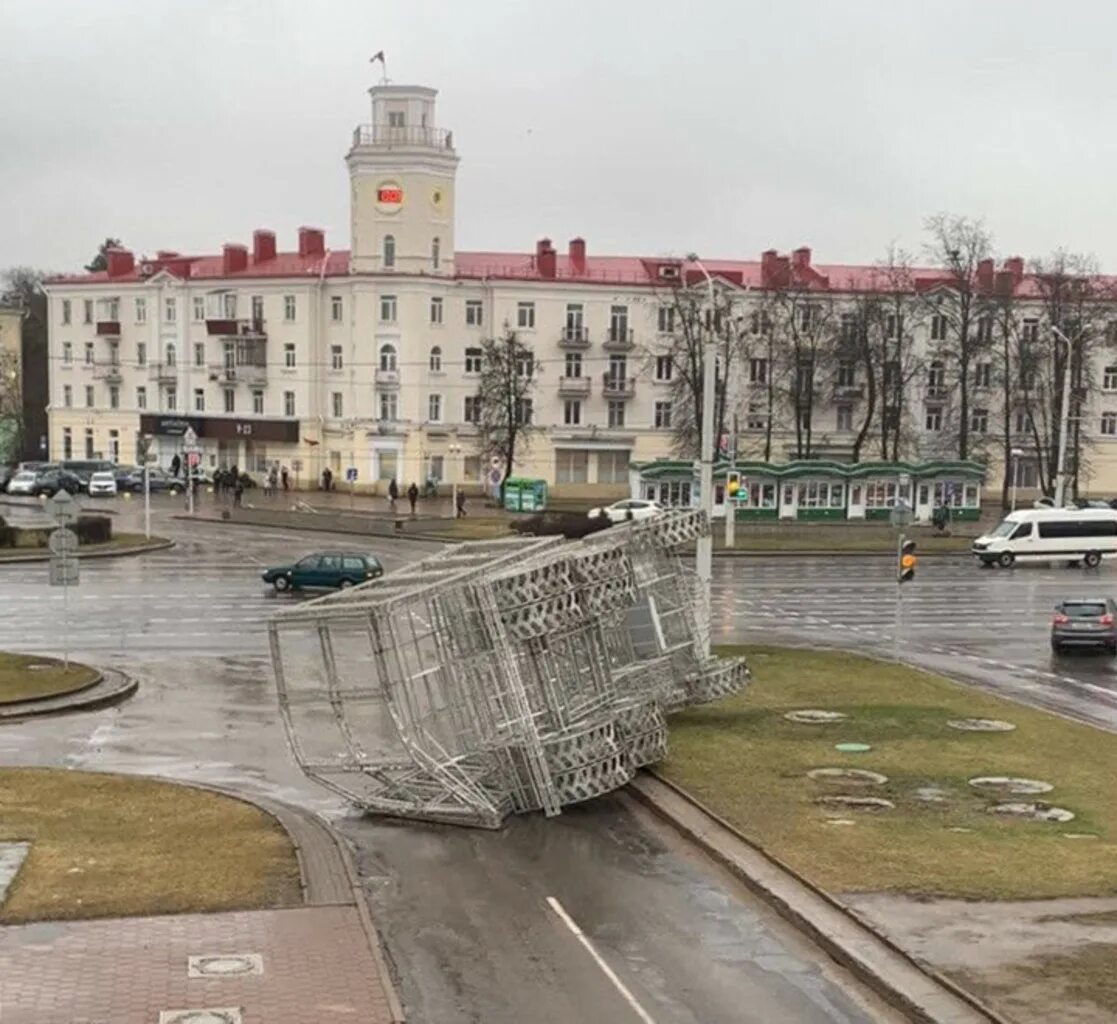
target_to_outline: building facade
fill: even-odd
[[[991,485],[1009,464],[1024,486],[1041,485],[1051,430],[1034,429],[1051,408],[1051,388],[1024,390],[1025,417],[1000,385],[1015,373],[1008,359],[998,371],[994,330],[986,325],[1012,296],[1013,337],[1045,328],[1043,295],[1030,286],[1020,260],[974,268],[981,315],[960,326],[934,306],[936,292],[954,295],[942,270],[908,270],[900,283],[872,267],[815,266],[809,249],[747,261],[594,256],[577,237],[560,254],[547,238],[522,253],[462,252],[455,247],[456,155],[452,133],[437,126],[434,89],[384,84],[371,89],[372,121],[355,129],[349,153],[351,218],[349,248],[333,249],[320,229],[299,228],[297,248],[280,252],[274,232],[258,229],[249,244],[229,243],[218,256],[109,251],[104,272],[58,277],[49,282],[50,456],[134,461],[137,433],[151,434],[164,465],[177,450],[188,426],[199,436],[205,466],[231,465],[259,473],[275,461],[289,468],[298,486],[312,485],[328,467],[339,480],[355,469],[358,489],[436,480],[478,485],[491,474],[491,453],[480,451],[476,423],[482,339],[513,329],[534,355],[529,444],[517,457],[516,475],[546,479],[558,496],[621,496],[629,490],[629,465],[678,454],[689,403],[685,385],[698,320],[709,280],[721,311],[710,323],[735,346],[724,381],[723,445],[741,455],[771,462],[800,458],[979,458],[989,464]],[[1109,456],[1106,438],[1117,442],[1117,356],[1107,357],[1107,339],[1075,368],[1076,456],[1092,448],[1086,490],[1117,489],[1117,461]],[[971,360],[948,351],[948,329],[990,334]],[[906,340],[892,376],[874,389],[866,378],[886,370],[888,331]],[[866,295],[873,295],[882,359],[851,342],[868,337]],[[958,403],[957,373],[972,385]],[[1028,372],[1049,380],[1039,359]],[[863,414],[876,389],[879,411]],[[960,422],[969,440],[956,452]]]

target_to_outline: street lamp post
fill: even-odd
[[[1011,512],[1016,511],[1017,497],[1017,492],[1019,473],[1019,460],[1024,454],[1024,450],[1017,448],[1012,448],[1010,452],[1012,463],[1011,504]]]
[[[1066,345],[1067,353],[1063,379],[1055,491],[1055,508],[1063,508],[1065,493],[1065,465],[1069,414],[1070,386],[1072,367],[1073,350],[1071,341],[1059,328],[1052,325],[1053,335]]]
[[[708,522],[712,521],[713,503],[713,455],[715,447],[714,431],[715,373],[716,348],[714,339],[715,323],[715,298],[712,278],[696,254],[692,253],[686,258],[702,272],[707,284],[709,308],[709,326],[703,348],[703,372],[699,478],[700,508],[706,513]],[[698,539],[696,554],[696,574],[708,590],[712,575],[712,532]]]

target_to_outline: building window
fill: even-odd
[[[204,389],[194,389],[194,412],[205,412],[205,394]]]
[[[72,443],[72,429],[67,427],[63,429],[62,454],[64,460],[68,460],[72,459],[73,450]]]
[[[139,297],[135,299],[134,305],[135,321],[138,324],[145,324],[147,320],[147,307],[145,298]]]
[[[442,396],[439,394],[430,394],[428,400],[428,418],[431,423],[440,423],[442,419]]]
[[[1034,344],[1038,341],[1039,323],[1038,319],[1030,318],[1024,320],[1022,326],[1022,341],[1026,344]]]
[[[535,302],[519,302],[517,306],[517,327],[520,329],[534,329],[535,325]]]
[[[177,364],[177,357],[175,345],[172,342],[165,345],[165,351],[166,365],[169,367],[175,367]]]
[[[231,388],[225,388],[223,391],[223,404],[225,413],[235,413],[235,391]]]
[[[478,374],[482,372],[483,358],[483,353],[482,349],[476,348],[467,348],[465,351],[465,373],[470,374]]]
[[[947,336],[948,322],[946,316],[942,314],[933,314],[931,321],[931,340],[936,341],[945,341]]]
[[[472,395],[474,396],[466,396],[464,400],[463,421],[468,424],[476,424],[480,422],[481,401],[480,396]]]
[[[206,319],[205,312],[205,300],[204,296],[194,296],[192,302],[192,309],[193,313],[192,317],[195,322],[199,322]]]
[[[87,325],[93,323],[93,301],[88,299],[83,301],[83,323]]]
[[[62,300],[61,312],[62,310],[62,325],[67,326],[71,324],[72,312],[71,299]]]
[[[386,295],[381,297],[380,302],[380,321],[388,323],[395,322],[397,318],[397,300],[395,295]]]
[[[343,394],[340,392],[331,392],[331,407],[332,415],[335,419],[339,419],[343,417]]]
[[[975,408],[971,411],[970,426],[971,432],[975,434],[986,434],[988,431],[988,425],[989,417],[987,408]]]
[[[405,116],[403,111],[389,111],[388,116],[388,126],[392,128],[403,128],[405,124]]]
[[[625,414],[626,402],[613,400],[607,403],[607,423],[609,428],[621,428],[625,426]]]
[[[110,385],[109,390],[109,408],[115,410],[120,408],[120,404],[119,387],[115,385]]]
[[[597,456],[598,470],[597,477],[598,483],[627,483],[629,476],[629,467],[632,454],[628,451],[600,451]]]
[[[441,372],[442,368],[442,351],[440,346],[433,346],[430,351],[429,358],[429,370],[432,372]]]
[[[92,408],[95,403],[95,398],[94,387],[91,385],[85,385],[85,406],[88,408]]]
[[[660,429],[669,429],[672,425],[672,404],[668,401],[656,401],[654,407],[654,416],[653,423],[655,428]]]
[[[94,364],[94,344],[91,342],[86,342],[84,346],[84,359],[85,365],[90,366]]]
[[[295,321],[297,312],[296,300],[296,296],[292,295],[284,295],[284,321],[289,323]]]
[[[993,319],[987,315],[979,319],[977,323],[977,339],[979,343],[991,343],[993,336]]]
[[[394,235],[385,235],[383,242],[383,265],[385,269],[393,269],[395,265],[396,252]]]
[[[533,417],[533,399],[524,397],[519,399],[517,403],[515,419],[518,424],[525,426],[531,426]]]
[[[138,366],[146,366],[146,342],[137,342],[136,349],[136,358]]]
[[[295,392],[291,391],[284,391],[284,415],[288,417],[295,417]]]
[[[751,314],[750,321],[750,330],[753,335],[767,335],[771,333],[771,317],[767,311],[755,311]]]
[[[338,345],[331,345],[331,369],[335,371],[341,371],[343,368],[343,353],[342,346]]]
[[[673,357],[670,355],[657,355],[655,363],[655,380],[662,382],[668,382],[672,380],[673,374]]]
[[[764,358],[751,358],[749,368],[749,377],[750,383],[762,385],[766,384],[768,379],[768,360]]]
[[[331,296],[331,318],[333,322],[341,322],[343,319],[343,300],[341,296]]]
[[[177,305],[175,297],[169,297],[164,300],[164,321],[167,323],[175,323],[177,319]]]
[[[528,353],[517,358],[516,363],[516,373],[518,377],[526,379],[533,377],[534,367],[534,357],[532,353]]]
[[[584,325],[584,309],[581,303],[570,303],[566,305],[565,324],[565,336],[571,340],[579,340],[583,337]]]
[[[813,329],[815,322],[815,308],[809,305],[804,305],[800,312],[800,329],[805,332],[809,332]]]
[[[928,369],[927,384],[928,393],[937,393],[942,392],[945,388],[945,367],[942,361],[936,360],[931,362]]]
[[[63,386],[63,406],[67,408],[72,408],[72,386],[68,384]]]
[[[843,432],[850,432],[853,428],[853,423],[852,406],[848,405],[840,405],[836,407],[836,422],[837,430]]]
[[[583,449],[558,449],[555,453],[556,465],[555,478],[557,483],[584,483],[588,481],[588,470],[589,452]]]
[[[136,389],[136,405],[138,410],[147,410],[147,395],[145,386],[138,386]]]
[[[441,325],[443,322],[443,299],[440,297],[432,297],[430,301],[430,321],[432,325]]]
[[[261,325],[264,315],[264,306],[263,297],[259,295],[255,295],[251,297],[251,315],[253,320],[256,325]]]
[[[1030,422],[1030,418],[1026,409],[1021,408],[1014,411],[1014,431],[1017,433],[1023,433],[1028,430]]]
[[[927,406],[925,412],[925,429],[930,432],[938,432],[942,430],[943,422],[943,408],[940,406]]]
[[[379,369],[382,371],[397,371],[397,355],[395,347],[390,344],[386,344],[381,347],[379,354]]]
[[[628,307],[624,305],[612,305],[610,313],[610,340],[622,342],[628,341]]]
[[[398,418],[398,406],[397,395],[393,393],[379,393],[379,419],[382,421],[395,422]]]
[[[294,343],[284,343],[284,367],[288,369],[294,369],[296,366],[296,347]]]
[[[254,414],[261,415],[264,411],[264,392],[261,390],[253,390],[252,395],[253,408],[252,410]]]
[[[94,441],[94,432],[92,428],[86,428],[84,432],[84,457],[87,459],[93,459],[95,456]]]
[[[63,342],[62,347],[62,359],[64,364],[72,364],[73,360],[72,342]]]
[[[567,378],[580,378],[582,375],[583,362],[581,353],[573,352],[569,352],[565,354],[564,363],[564,376]]]
[[[974,374],[974,383],[977,388],[987,388],[991,387],[992,377],[992,364],[987,362],[976,364]]]
[[[119,430],[115,429],[109,429],[109,458],[115,464],[119,464],[120,458],[120,439]]]
[[[799,430],[808,434],[811,430],[812,417],[811,419],[811,409],[805,408],[799,411],[798,422]]]
[[[763,413],[750,411],[746,416],[745,421],[745,430],[748,432],[761,432],[766,429],[767,419],[767,415]]]
[[[432,239],[431,252],[431,257],[433,269],[437,270],[440,266],[440,240],[437,236]]]
[[[483,326],[483,313],[481,300],[467,300],[465,304],[465,321],[467,326],[471,326],[478,327]]]
[[[854,362],[843,361],[838,363],[837,378],[837,385],[840,387],[851,387],[855,386],[855,372],[856,368]]]
[[[1117,436],[1117,412],[1103,412],[1101,417],[1100,434],[1107,436]]]
[[[657,312],[657,327],[660,334],[670,334],[674,333],[675,319],[675,308],[670,306],[660,306]]]
[[[885,325],[884,330],[885,338],[889,340],[895,340],[898,336],[899,331],[900,319],[896,314],[888,314],[885,318]]]
[[[1103,375],[1103,390],[1110,391],[1117,390],[1117,365],[1108,365],[1104,368]]]
[[[177,388],[174,386],[169,386],[166,390],[166,406],[167,410],[172,412],[177,410]]]
[[[205,366],[205,348],[204,343],[194,343],[194,366],[198,368]]]
[[[576,426],[581,424],[581,401],[577,400],[566,400],[564,403],[564,424],[570,426]]]
[[[839,332],[840,341],[845,344],[853,344],[856,340],[857,336],[858,318],[855,313],[842,313],[840,317]]]

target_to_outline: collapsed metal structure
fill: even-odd
[[[625,784],[639,768],[667,755],[667,712],[741,691],[749,676],[743,661],[711,657],[706,594],[676,549],[710,529],[702,512],[683,511],[612,527],[576,542],[553,537],[516,537],[457,545],[381,578],[277,613],[268,626],[281,713],[295,757],[305,774],[369,811],[396,816],[496,828],[510,814],[541,810],[547,815]]]

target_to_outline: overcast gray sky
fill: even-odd
[[[755,258],[764,248],[812,245],[818,262],[873,262],[892,241],[918,249],[923,217],[940,209],[985,218],[1001,254],[1041,255],[1058,246],[1097,254],[1106,270],[1117,273],[1117,206],[1114,202],[1117,3],[833,0],[702,0],[662,6],[634,0],[502,0],[369,2],[365,0],[3,1],[4,60],[0,64],[0,266],[25,263],[56,270],[76,269],[110,233],[137,250],[210,251],[268,225],[290,249],[298,224],[322,225],[333,248],[348,247],[347,183],[343,160],[352,128],[369,117],[366,89],[379,75],[367,58],[384,48],[392,81],[436,86],[441,126],[453,129],[459,154],[457,247],[529,249],[536,237],[585,235],[591,252],[654,254],[695,250],[710,257]]]

